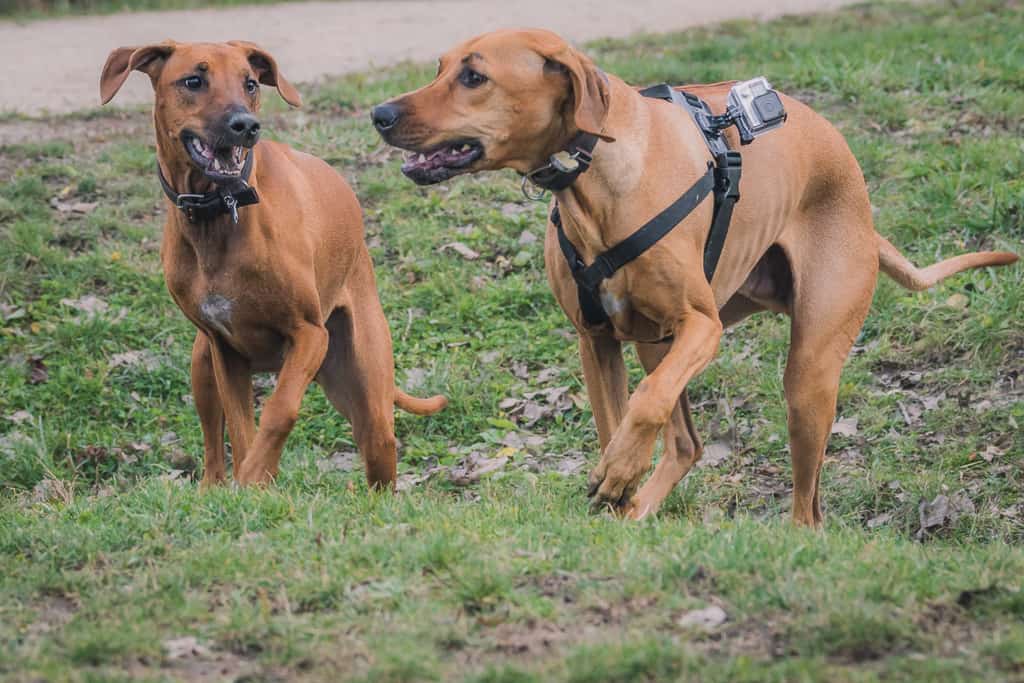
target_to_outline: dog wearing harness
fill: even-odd
[[[433,82],[375,107],[370,116],[386,142],[409,151],[401,172],[419,184],[438,183],[460,174],[507,168],[521,173],[526,194],[537,197],[546,187],[553,195],[543,256],[554,297],[578,331],[581,363],[601,447],[601,458],[588,477],[593,503],[636,519],[654,513],[703,451],[690,414],[686,385],[714,358],[724,328],[762,310],[785,314],[791,319],[790,347],[783,378],[794,480],[793,520],[800,525],[821,525],[820,473],[834,417],[841,370],[870,307],[879,269],[909,289],[922,290],[965,268],[1011,264],[1018,257],[1002,251],[960,255],[919,269],[875,230],[864,175],[839,131],[806,105],[772,91],[764,80],[639,91],[598,66],[554,33],[542,30],[505,30],[474,37],[443,54]],[[622,343],[633,342],[646,375],[630,396]],[[662,435],[664,452],[650,476],[655,442]],[[739,147],[767,130],[773,130],[742,149],[742,203]]]
[[[608,322],[609,318],[600,301],[599,288],[603,281],[653,246],[687,216],[712,192],[714,199],[714,210],[710,232],[704,250],[704,275],[711,282],[724,246],[734,205],[738,201],[742,162],[740,154],[729,149],[721,134],[724,128],[736,124],[749,130],[742,113],[737,110],[717,117],[713,116],[707,104],[695,96],[675,90],[665,83],[642,90],[641,95],[673,102],[689,110],[695,122],[701,129],[715,161],[702,176],[673,203],[627,238],[597,257],[591,265],[587,266],[565,233],[556,200],[549,219],[557,229],[558,242],[579,289],[579,303],[585,319],[592,326]],[[589,168],[598,137],[584,133],[575,137],[566,151],[552,156],[548,164],[523,176],[523,194],[532,200],[542,197],[527,190],[528,182],[545,190],[557,191],[564,189]],[[781,123],[786,118],[780,104],[778,117]],[[748,133],[745,143],[753,142],[754,134]]]

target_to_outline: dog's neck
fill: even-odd
[[[651,188],[664,187],[664,205],[670,204],[705,168],[700,160],[706,153],[703,143],[695,134],[690,141],[684,129],[676,132],[668,145],[665,140],[652,140],[651,101],[617,77],[609,75],[610,101],[604,131],[614,138],[614,142],[601,141],[595,146],[592,165],[567,188],[555,193],[566,234],[588,262],[627,237],[664,206],[651,206],[651,200],[662,201]],[[680,182],[651,181],[654,166],[665,166],[667,162],[674,170],[673,178],[679,178]],[[692,166],[693,178],[688,180]]]
[[[205,270],[215,270],[219,268],[221,258],[227,254],[229,243],[243,238],[250,233],[250,213],[256,207],[244,207],[239,209],[239,220],[237,225],[229,213],[225,213],[215,218],[199,223],[190,222],[184,212],[168,203],[167,226],[177,237],[190,245]],[[158,134],[157,141],[157,161],[161,172],[174,191],[179,194],[204,194],[216,189],[217,185],[191,163],[180,144],[173,140],[164,142]],[[253,164],[247,183],[256,189],[258,173],[258,157],[254,146],[248,153],[253,156]]]

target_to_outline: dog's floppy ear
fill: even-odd
[[[229,41],[228,44],[246,51],[248,60],[257,74],[257,79],[260,83],[275,87],[282,98],[290,105],[294,107],[299,107],[303,104],[301,97],[297,90],[280,74],[275,59],[264,49],[253,43],[245,41]]]
[[[114,50],[109,55],[101,73],[100,86],[101,104],[107,104],[117,93],[133,70],[139,70],[150,76],[151,80],[156,80],[168,56],[173,52],[175,45],[171,40],[159,44],[137,47],[121,47]]]
[[[603,132],[604,124],[610,104],[610,91],[606,77],[589,58],[576,50],[560,38],[554,40],[543,40],[539,46],[539,52],[546,60],[545,69],[559,71],[567,74],[570,80],[574,99],[574,123],[579,130],[596,135],[606,141],[614,141],[614,137]]]

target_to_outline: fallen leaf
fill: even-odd
[[[362,464],[359,453],[355,451],[333,452],[328,458],[319,460],[316,462],[318,469],[322,472],[333,471],[348,472],[357,470],[361,468]]]
[[[110,307],[108,303],[98,297],[91,295],[86,295],[78,299],[61,299],[62,304],[84,313],[90,318],[106,312]]]
[[[535,234],[528,230],[524,230],[520,235],[518,239],[518,244],[523,245],[527,245],[531,244],[536,243],[538,239]]]
[[[142,367],[147,371],[151,372],[157,369],[161,366],[162,362],[159,356],[150,351],[142,350],[136,350],[115,354],[110,358],[109,365],[112,368],[122,367],[127,368]]]
[[[831,430],[831,434],[853,437],[858,435],[858,427],[859,419],[855,417],[851,418],[845,418],[837,420],[832,426]]]
[[[994,460],[995,457],[1003,455],[1006,451],[993,445],[988,445],[986,449],[979,454],[981,458],[990,463]]]
[[[483,476],[501,469],[508,460],[508,456],[498,456],[490,458],[480,453],[472,452],[450,468],[449,473],[449,479],[456,485],[467,485],[477,482]]]
[[[930,530],[954,523],[963,515],[973,514],[977,511],[973,503],[964,493],[959,493],[950,498],[943,494],[939,494],[931,501],[922,500],[919,506],[919,513],[920,527],[916,535],[918,539],[924,538]]]
[[[511,371],[514,376],[519,379],[525,380],[529,378],[529,371],[526,363],[517,361],[512,363],[511,367]]]
[[[887,524],[892,518],[892,513],[882,513],[868,520],[866,525],[870,530]]]
[[[730,446],[723,442],[713,442],[705,445],[701,459],[697,461],[696,466],[699,468],[714,467],[719,465],[732,455],[732,450]]]
[[[897,404],[904,421],[908,425],[912,425],[918,423],[923,412],[923,408],[919,405],[913,402],[907,401],[908,402],[901,401]]]
[[[565,369],[554,367],[549,367],[538,372],[535,378],[536,382],[540,384],[544,384],[560,377],[564,370]]]
[[[956,309],[964,309],[969,305],[969,300],[967,296],[961,293],[956,293],[947,298],[945,304],[950,307]]]
[[[439,251],[451,250],[454,251],[467,260],[475,260],[479,258],[480,254],[461,242],[456,241],[441,246]]]

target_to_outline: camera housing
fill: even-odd
[[[729,113],[734,119],[739,130],[742,144],[748,144],[760,135],[781,126],[786,120],[787,114],[778,94],[763,76],[734,84],[728,95]]]

